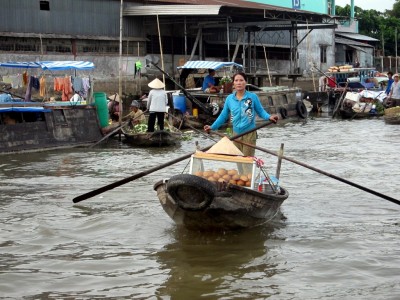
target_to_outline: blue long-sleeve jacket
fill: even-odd
[[[269,120],[270,114],[265,111],[261,104],[259,99],[257,95],[251,92],[246,91],[241,102],[236,97],[236,92],[228,96],[225,101],[223,109],[221,113],[216,120],[211,126],[211,130],[216,130],[225,123],[228,119],[231,114],[232,116],[233,131],[237,134],[240,134],[256,127],[255,122],[256,118],[256,114],[260,117],[264,119]]]
[[[388,96],[389,95],[391,87],[391,86],[394,81],[393,79],[389,79],[388,82],[387,88],[386,88],[385,92]]]

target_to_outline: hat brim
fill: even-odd
[[[157,78],[155,79],[148,84],[149,87],[155,89],[161,89],[165,87],[165,85],[162,81]]]
[[[214,145],[208,150],[207,149],[206,153],[230,155],[240,156],[244,156],[244,154],[237,148],[233,142],[226,137],[223,137],[221,140]]]
[[[118,94],[112,94],[107,97],[107,98],[111,100],[112,101],[120,102],[120,98]]]

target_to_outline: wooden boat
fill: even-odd
[[[164,210],[175,223],[190,229],[198,230],[231,229],[247,228],[261,225],[273,220],[280,212],[281,205],[289,196],[288,191],[270,180],[265,180],[256,175],[256,170],[260,170],[253,158],[249,157],[234,156],[197,152],[192,155],[189,174],[179,174],[155,183],[154,189]],[[211,171],[203,171],[210,162],[219,167],[218,171],[209,176]],[[241,170],[252,170],[247,176],[246,182],[241,174]],[[228,174],[231,178],[238,175],[239,180],[227,179]],[[226,174],[221,166],[227,166]],[[218,180],[216,174],[221,175]]]
[[[376,92],[365,90],[359,93],[349,92],[348,91],[342,101],[338,102],[337,105],[340,117],[344,119],[355,119],[366,118],[382,116],[384,110],[383,105],[378,98],[379,97],[386,96],[383,91]]]
[[[129,144],[134,146],[149,147],[159,147],[179,145],[181,141],[182,133],[178,130],[176,128],[172,130],[157,130],[153,132],[137,132],[133,130],[126,126],[121,128],[122,131],[125,137],[125,142]]]
[[[400,124],[400,106],[396,106],[398,107],[389,108],[385,109],[384,115],[383,118],[386,124]]]
[[[102,138],[102,134],[95,106],[85,105],[71,105],[69,102],[48,104],[29,102],[8,102],[6,103],[0,103],[0,130],[2,133],[0,136],[0,153],[52,150],[51,149],[76,147],[87,145],[96,142]]]
[[[99,111],[97,106],[91,104],[91,97],[88,98],[88,104],[85,102],[51,102],[33,101],[30,99],[23,100],[10,97],[17,95],[5,93],[0,95],[0,130],[2,134],[0,136],[0,153],[41,151],[62,148],[67,148],[88,145],[97,142],[103,136],[99,119]],[[70,61],[47,61],[45,62],[18,62],[0,63],[0,67],[17,68],[41,68],[45,70],[57,71],[74,69],[75,70],[89,70],[94,68],[94,64],[90,62]]]

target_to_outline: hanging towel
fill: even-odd
[[[44,76],[41,76],[40,81],[40,96],[43,97],[46,95],[46,81]]]
[[[72,95],[72,88],[71,77],[68,76],[63,79],[62,102],[63,101],[69,101]]]
[[[83,93],[83,82],[81,77],[73,77],[72,81],[73,83],[72,82],[73,89],[74,91],[80,93],[80,94]]]
[[[28,75],[27,71],[24,71],[22,77],[23,77],[22,82],[23,80],[23,85],[25,88],[28,84],[29,75]]]
[[[25,101],[29,101],[31,100],[32,84],[31,76],[28,77],[28,81],[25,97]]]

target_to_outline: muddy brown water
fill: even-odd
[[[212,142],[195,133],[194,138],[178,147],[166,149],[137,149],[113,140],[99,147],[0,156],[0,183],[1,189],[0,212],[0,299],[279,299],[400,299],[400,233],[399,216],[400,206],[285,160],[282,165],[281,184],[289,190],[290,196],[283,204],[282,211],[285,218],[267,226],[232,232],[200,233],[178,228],[162,210],[152,186],[158,180],[181,171],[187,166],[187,160],[74,205],[71,200],[76,196],[183,155],[194,150],[194,140],[205,146]],[[400,169],[398,158],[400,151],[400,126],[386,125],[382,119],[344,121],[314,117],[305,122],[289,122],[276,126],[270,126],[259,131],[258,145],[273,150],[278,150],[281,142],[285,144],[285,155],[395,198],[400,199]],[[255,156],[263,158],[273,174],[277,158],[257,151]]]

